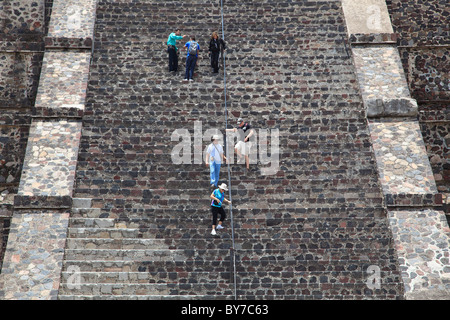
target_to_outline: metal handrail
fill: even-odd
[[[236,269],[235,248],[234,225],[233,216],[232,203],[230,203],[229,207],[230,219],[232,238],[232,247],[230,250],[230,257],[232,260],[233,268],[234,290],[234,296],[237,301],[237,286]],[[228,128],[228,122],[227,99],[226,72],[226,53],[224,49],[223,54],[223,75],[224,88],[225,118],[225,128]],[[229,200],[232,202],[231,187],[231,178],[230,161],[227,161],[228,182]],[[222,36],[222,40],[225,41],[224,22],[224,11],[223,0],[221,0],[221,18]],[[229,145],[227,142],[226,149],[226,154],[228,157],[228,149]]]

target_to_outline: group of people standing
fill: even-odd
[[[201,49],[199,44],[196,40],[195,36],[191,35],[189,41],[185,43],[184,47],[187,53],[186,60],[186,67],[184,80],[189,81],[193,81],[194,72]],[[219,69],[219,61],[220,53],[226,51],[226,46],[224,40],[220,39],[217,32],[212,32],[208,50],[210,58],[211,66],[213,73],[218,73]],[[167,42],[169,58],[169,72],[178,72],[178,59],[179,51],[176,45],[176,40],[181,40],[187,37],[187,35],[181,35],[181,30],[177,29],[169,35]]]
[[[210,170],[210,184],[213,190],[210,196],[211,201],[212,225],[211,235],[217,235],[216,231],[225,228],[221,225],[227,216],[222,206],[223,202],[230,204],[232,202],[225,198],[225,191],[229,191],[225,182],[218,186],[221,164],[228,160],[224,154],[223,148],[219,143],[219,136],[215,134],[212,138],[212,142],[207,148],[205,161],[206,165]],[[245,158],[246,168],[249,169],[249,154],[251,146],[249,139],[255,133],[249,123],[240,118],[237,123],[238,127],[231,129],[226,129],[227,132],[234,132],[239,134],[240,138],[238,142],[235,146],[235,151],[238,156],[238,164]],[[187,52],[185,77],[184,80],[193,81],[194,70],[197,63],[200,46],[194,36],[190,36],[190,40],[184,46]],[[214,73],[218,73],[219,69],[219,61],[220,53],[226,50],[225,42],[219,37],[217,32],[213,32],[208,47],[212,71]],[[176,72],[178,69],[178,56],[179,52],[176,46],[176,41],[188,37],[182,34],[179,28],[169,35],[167,42],[169,58],[169,72]],[[217,225],[217,219],[220,214],[219,222]]]

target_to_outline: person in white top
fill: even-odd
[[[219,143],[219,136],[215,134],[212,138],[212,143],[208,146],[206,154],[205,162],[207,167],[209,166],[210,170],[210,181],[211,187],[215,187],[217,188],[219,180],[220,169],[221,165],[226,158],[223,152],[223,147]]]

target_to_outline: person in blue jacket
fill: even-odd
[[[185,47],[187,52],[186,65],[185,80],[193,81],[194,70],[197,62],[198,56],[198,52],[200,51],[200,47],[198,43],[195,40],[195,36],[191,36],[190,41],[185,44]]]
[[[226,214],[222,206],[222,204],[224,201],[229,204],[232,202],[228,200],[224,197],[224,192],[228,190],[227,185],[223,182],[220,186],[211,193],[210,198],[212,199],[211,206],[211,210],[213,218],[212,225],[212,229],[211,234],[216,236],[216,226],[217,224],[217,230],[223,229],[222,224],[226,217]],[[217,218],[220,213],[220,220],[218,226],[217,223]]]

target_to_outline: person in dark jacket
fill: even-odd
[[[211,62],[211,68],[213,69],[213,73],[218,73],[219,67],[219,59],[220,53],[226,50],[226,46],[224,40],[220,39],[217,32],[213,32],[211,38],[209,45],[209,50]]]

